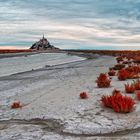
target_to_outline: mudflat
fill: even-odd
[[[48,67],[33,71],[2,77],[0,79],[0,139],[13,139],[11,138],[20,139],[55,139],[59,140],[64,139],[74,139],[78,140],[82,139],[86,140],[97,139],[109,139],[113,138],[120,139],[129,139],[133,138],[138,139],[140,135],[140,106],[139,102],[136,103],[135,108],[131,113],[125,114],[120,114],[116,113],[109,109],[102,107],[100,100],[103,95],[110,95],[115,87],[123,93],[124,91],[124,84],[127,81],[118,81],[117,77],[112,77],[111,88],[97,88],[95,81],[97,77],[101,72],[104,73],[108,72],[109,67],[113,66],[115,63],[115,58],[110,56],[101,56],[97,59],[91,59],[59,65]],[[11,109],[10,106],[14,101],[20,101],[23,107],[19,109]],[[88,92],[88,99],[82,101],[79,97],[79,93],[83,91]],[[130,97],[135,98],[135,95],[129,95]]]

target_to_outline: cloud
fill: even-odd
[[[55,45],[62,48],[82,48],[99,49],[103,48],[110,49],[138,49],[140,42],[140,0],[102,0],[58,0],[35,0],[37,1],[29,0],[20,1],[18,0],[1,0],[0,3],[0,46],[7,46],[28,47],[34,42],[38,40],[42,36],[43,32],[49,40]]]

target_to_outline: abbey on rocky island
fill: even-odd
[[[43,39],[41,39],[37,42],[33,44],[30,48],[30,49],[35,50],[59,50],[59,48],[57,48],[50,44],[48,40],[44,37],[44,34],[42,38]]]

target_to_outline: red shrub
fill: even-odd
[[[22,106],[20,102],[13,102],[11,106],[11,109],[15,109],[23,107]]]
[[[114,70],[110,70],[108,73],[109,76],[115,76],[116,72]]]
[[[109,67],[109,71],[110,71],[114,70],[114,67]]]
[[[101,100],[102,104],[106,107],[112,108],[112,103],[111,105],[112,100],[112,96],[109,96],[105,95],[107,96],[102,96]]]
[[[133,83],[132,84],[128,85],[130,84],[125,84],[125,92],[128,93],[134,93],[135,91],[135,87]]]
[[[140,90],[140,80],[136,80],[138,81],[134,81],[134,84],[135,90]]]
[[[134,73],[129,73],[129,77],[127,78],[132,79],[138,79],[139,77],[139,75]]]
[[[114,89],[112,93],[112,95],[121,94],[119,90]]]
[[[129,61],[123,61],[123,64],[131,64],[133,62]]]
[[[112,103],[112,107],[115,112],[122,113],[127,113],[131,111],[134,105],[134,102],[132,98],[125,96],[117,96],[117,97],[113,99]]]
[[[116,60],[118,63],[123,61],[123,57],[121,56],[120,56],[116,58]]]
[[[140,56],[138,55],[134,57],[134,62],[136,63],[140,63]]]
[[[110,81],[111,83],[110,79],[108,79],[107,75],[102,73],[99,75],[99,78],[98,76],[96,82],[98,87],[101,88],[109,87],[110,85]]]
[[[134,58],[131,56],[126,56],[126,59],[129,61]]]
[[[140,91],[137,91],[136,94],[137,99],[140,100]]]
[[[102,96],[101,100],[102,104],[106,107],[112,108],[115,112],[122,113],[126,113],[130,112],[133,108],[134,104],[134,102],[132,98],[125,96],[120,95],[122,94],[113,94],[110,96]]]
[[[130,65],[132,66],[127,66],[129,67],[125,68],[128,72],[132,73],[137,74],[140,72],[140,67],[137,65]]]
[[[115,65],[113,69],[116,70],[120,70],[126,67],[125,66],[124,64],[118,64],[116,65]]]
[[[86,92],[81,92],[80,94],[80,98],[83,99],[87,99],[88,97]]]
[[[118,75],[118,80],[123,81],[121,80],[125,80],[129,78],[129,72],[127,70],[123,69],[121,70],[119,70]]]

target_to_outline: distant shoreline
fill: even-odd
[[[113,56],[124,55],[131,56],[140,55],[140,50],[133,51],[129,50],[61,50],[57,51],[53,50],[40,51],[36,51],[28,49],[15,50],[1,49],[0,50],[0,59],[4,58],[15,57],[20,57],[25,56],[25,57],[29,55],[33,55],[41,53],[67,53],[69,55],[74,55],[87,58],[87,59],[91,59],[95,58],[95,54],[98,55],[104,55]]]
[[[62,50],[65,51],[71,54],[72,53],[82,53],[91,54],[106,55],[112,56],[125,55],[140,55],[140,50]]]

